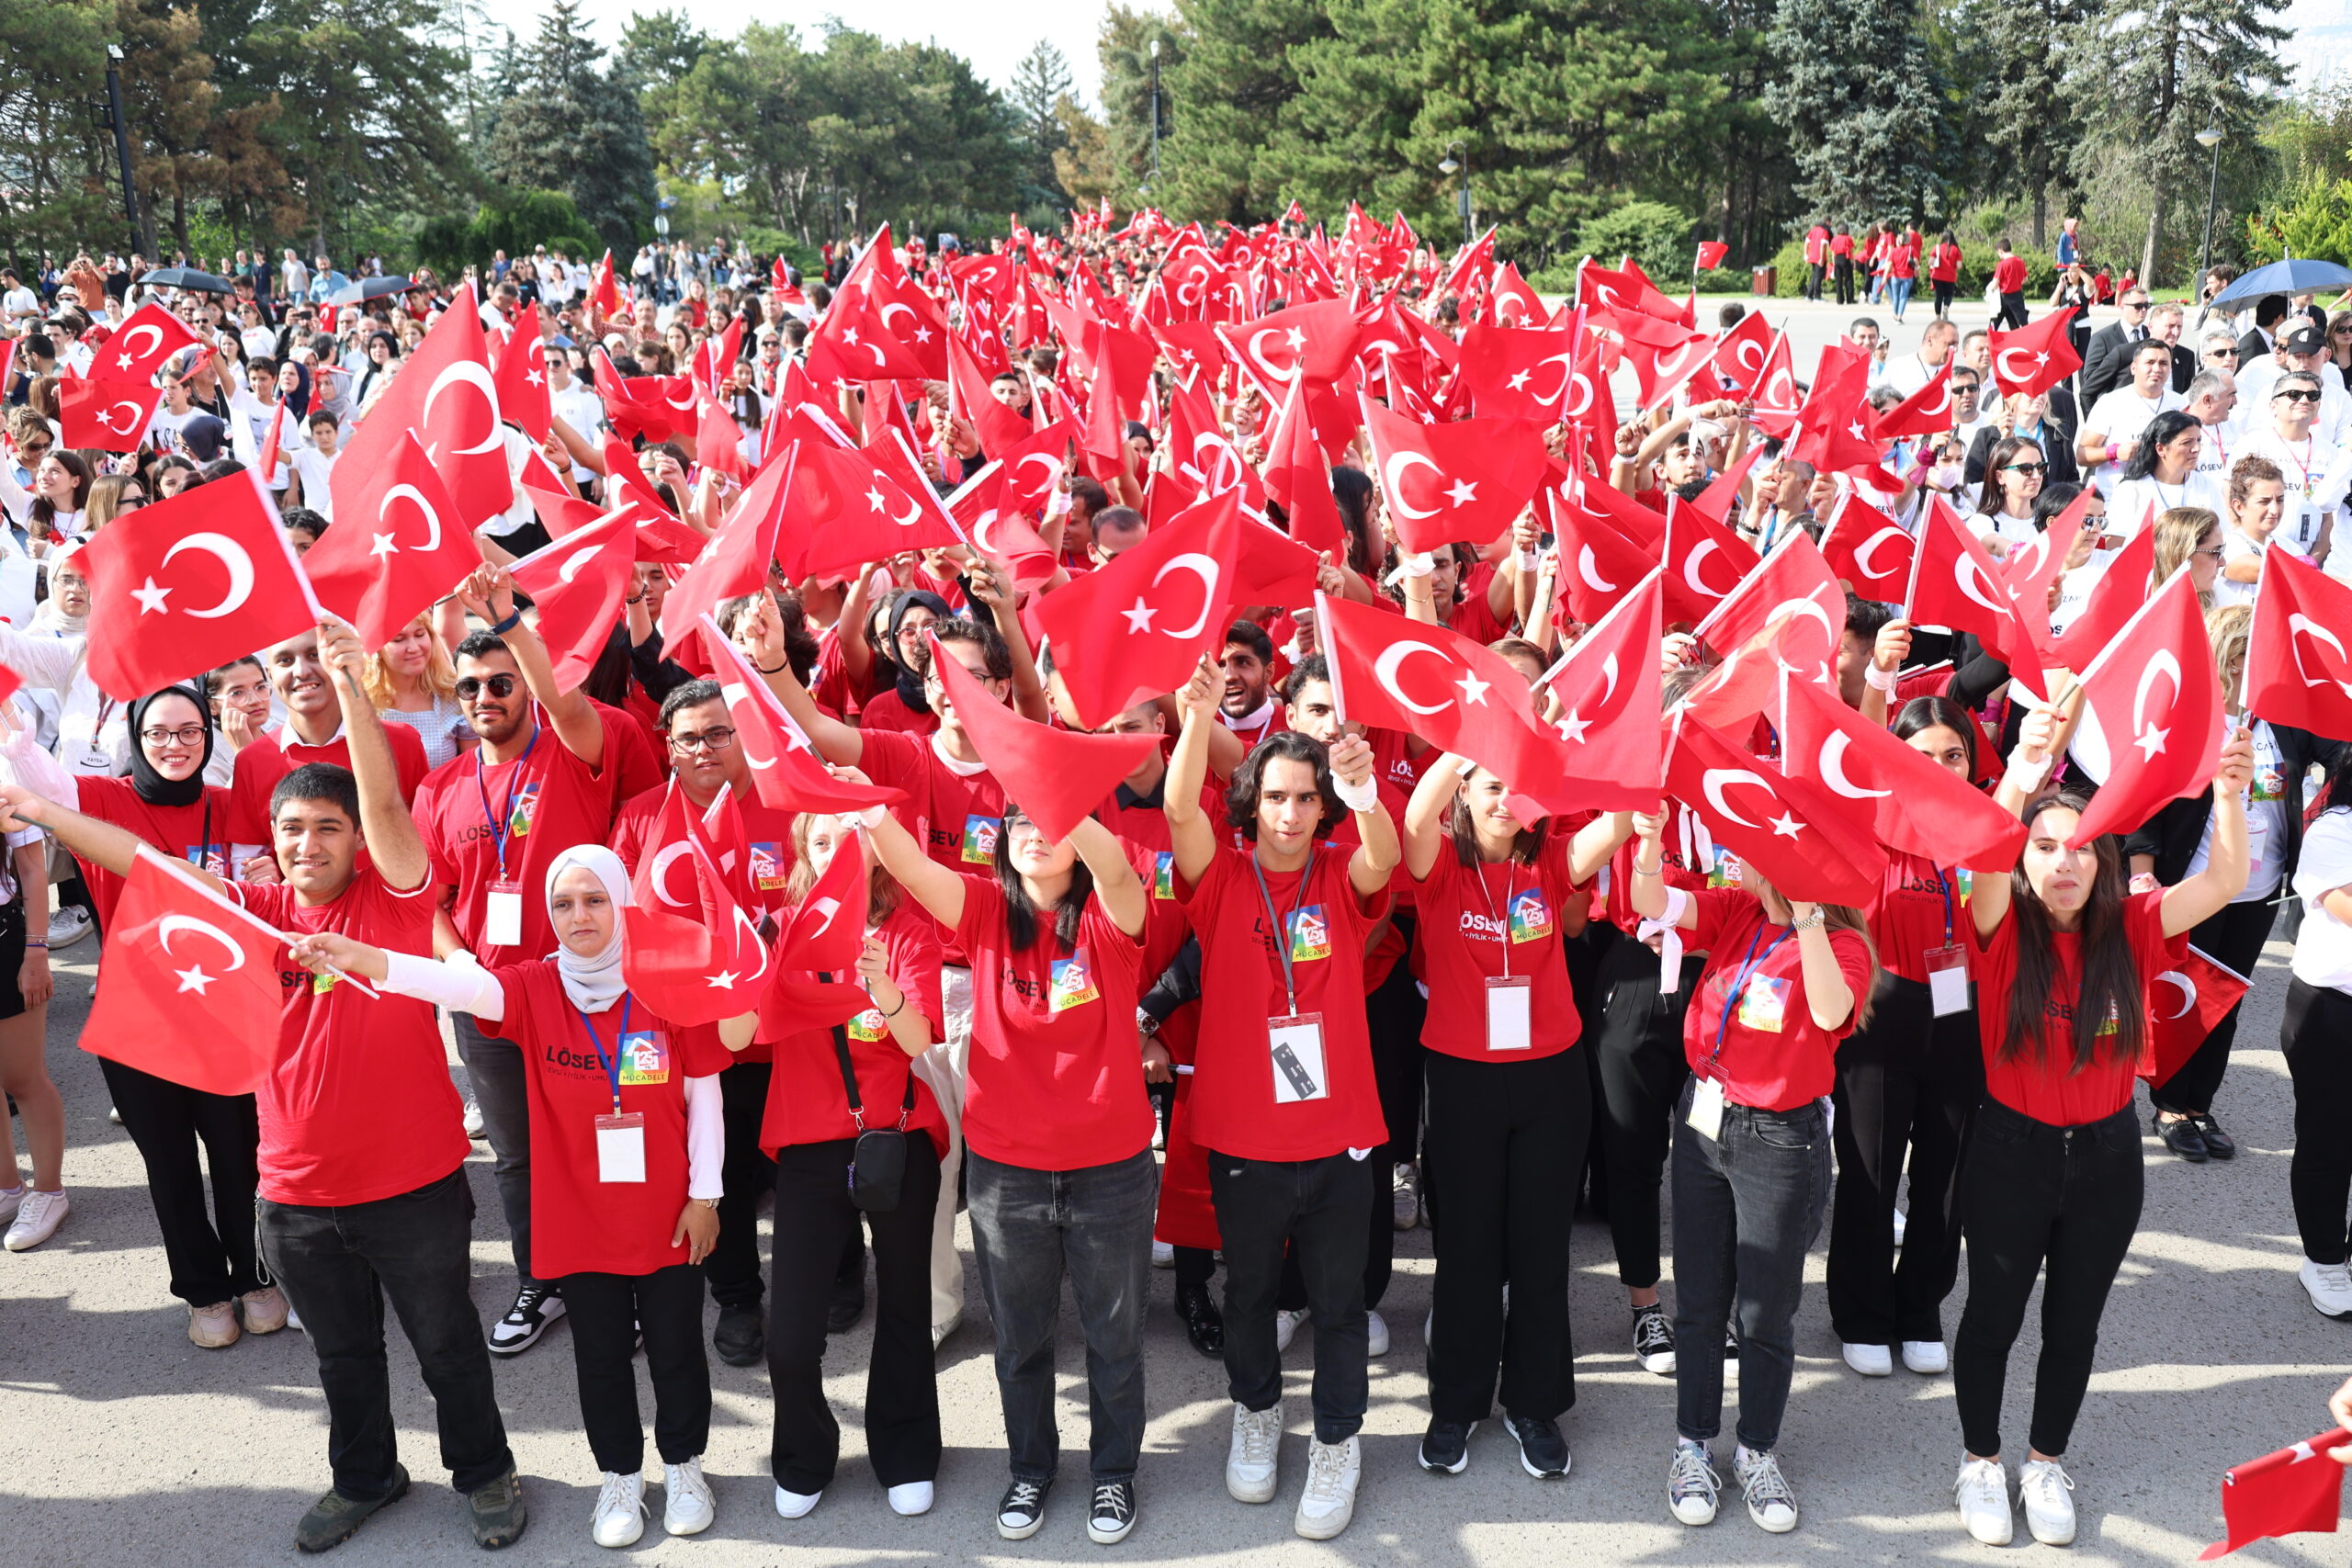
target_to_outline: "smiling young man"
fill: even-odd
[[[487,1549],[513,1544],[527,1519],[469,1290],[472,1200],[462,1168],[469,1146],[430,1006],[388,994],[372,998],[287,964],[281,975],[286,1002],[273,1057],[258,1089],[259,1230],[264,1258],[293,1304],[319,1358],[334,1486],[300,1521],[296,1542],[306,1552],[329,1550],[409,1488],[409,1472],[398,1462],[383,1327],[387,1295],[433,1394],[442,1457],[468,1502],[474,1538]],[[395,743],[358,681],[365,652],[349,627],[324,625],[302,637],[307,663],[338,706],[348,768],[305,761],[275,780],[265,816],[282,886],[214,885],[284,932],[335,931],[372,945],[422,955],[431,950],[435,907],[429,859],[399,793]],[[127,876],[141,843],[132,834],[9,785],[0,787],[6,817],[43,826],[82,859]]]
[[[1272,669],[1274,649],[1269,634],[1254,621],[1238,620],[1229,627],[1219,657],[1224,677],[1217,717],[1241,742],[1245,754],[1281,725],[1281,707],[1272,692]]]
[[[313,763],[349,768],[352,763],[344,716],[320,652],[320,638],[309,630],[269,648],[262,661],[272,692],[286,710],[285,723],[236,752],[231,784],[229,832],[232,872],[240,880],[279,881],[278,868],[271,857],[271,798],[277,783],[298,768]],[[395,727],[387,731],[398,791],[404,803],[412,799],[430,769],[422,741],[412,729]]]

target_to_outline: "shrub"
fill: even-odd
[[[1690,276],[1693,264],[1695,219],[1675,208],[1650,201],[1632,201],[1587,221],[1577,232],[1577,248],[1612,267],[1623,255],[1631,254],[1664,290],[1672,291]]]

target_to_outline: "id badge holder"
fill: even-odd
[[[643,1183],[647,1179],[645,1156],[644,1120],[640,1112],[597,1115],[594,1122],[600,1183]]]
[[[1491,1052],[1532,1050],[1532,979],[1522,976],[1487,976],[1485,981],[1487,1046]]]
[[[1712,1142],[1719,1142],[1725,1104],[1724,1091],[1719,1080],[1700,1078],[1694,1085],[1692,1102],[1686,1118],[1687,1123]]]
[[[494,882],[486,892],[485,945],[517,946],[522,941],[523,894],[519,882]]]
[[[1329,1099],[1329,1093],[1323,1043],[1323,1021],[1319,1011],[1269,1019],[1270,1049],[1274,1074],[1274,1100],[1277,1105]]]
[[[1931,994],[1932,1015],[1939,1018],[1966,1011],[1970,1006],[1965,947],[1959,943],[1949,943],[1926,950],[1923,958]]]

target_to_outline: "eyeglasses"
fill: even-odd
[[[141,739],[150,747],[159,747],[174,744],[189,747],[200,745],[207,732],[202,726],[187,726],[175,728],[144,728],[140,732]]]
[[[2120,305],[2122,310],[2136,312],[2143,312],[2150,309],[2150,303],[2145,301],[2135,302],[2132,301],[2125,301]]]
[[[520,678],[514,674],[500,672],[484,679],[469,676],[458,679],[455,685],[456,694],[461,702],[470,702],[478,699],[486,686],[493,697],[504,698],[512,694]]]
[[[2324,396],[2320,390],[2304,389],[2283,389],[2274,394],[2274,400],[2282,400],[2292,401],[2318,403]]]
[[[2003,471],[2031,475],[2042,475],[2048,472],[2050,466],[2047,461],[2029,463],[2014,463],[2004,466]]]
[[[2190,552],[2193,556],[2208,557],[2218,559],[2222,556],[2223,552],[2220,547],[2197,547]]]
[[[714,754],[731,747],[735,741],[737,731],[729,727],[717,727],[703,732],[674,734],[670,739],[670,744],[673,750],[683,753],[690,753],[706,750]]]

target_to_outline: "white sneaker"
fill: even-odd
[[[0,1223],[12,1221],[20,1208],[28,1190],[27,1187],[20,1185],[11,1189],[0,1189]]]
[[[1368,1356],[1373,1359],[1382,1358],[1389,1353],[1391,1341],[1389,1329],[1378,1310],[1367,1310]]]
[[[1414,1228],[1420,1216],[1420,1200],[1416,1168],[1408,1163],[1396,1163],[1393,1168],[1393,1222],[1395,1229],[1401,1232]]]
[[[1276,1492],[1279,1443],[1283,1430],[1283,1406],[1280,1400],[1263,1411],[1252,1412],[1235,1403],[1226,1479],[1229,1495],[1238,1501],[1254,1505],[1270,1501]]]
[[[895,1514],[904,1517],[915,1517],[927,1514],[933,1506],[935,1495],[934,1483],[929,1480],[897,1484],[888,1488],[887,1495],[888,1505]]]
[[[2071,1495],[2075,1484],[2058,1461],[2027,1461],[2020,1468],[2018,1490],[2030,1534],[2041,1544],[2058,1546],[2072,1544],[2076,1533],[2075,1513]]]
[[[49,926],[48,942],[52,951],[73,945],[88,935],[92,927],[92,916],[86,908],[69,905],[59,909],[53,916]]]
[[[715,1522],[716,1498],[702,1471],[700,1455],[666,1467],[664,1528],[671,1536],[688,1536],[700,1533]]]
[[[779,1517],[787,1519],[797,1519],[807,1517],[820,1502],[823,1493],[799,1494],[789,1491],[780,1484],[775,1489],[775,1507]]]
[[[1305,1309],[1290,1310],[1278,1309],[1275,1320],[1275,1333],[1278,1353],[1286,1351],[1293,1340],[1299,1326],[1306,1321],[1309,1313]]]
[[[643,1473],[604,1472],[602,1484],[592,1518],[592,1537],[598,1545],[612,1549],[625,1548],[635,1544],[644,1533]]]
[[[1844,1361],[1855,1371],[1866,1377],[1888,1377],[1893,1370],[1893,1356],[1886,1346],[1874,1344],[1842,1343]]]
[[[469,1140],[480,1140],[483,1137],[485,1122],[483,1113],[478,1101],[469,1097],[464,1103],[462,1117],[463,1130]]]
[[[945,1324],[933,1324],[931,1332],[933,1348],[935,1355],[947,1338],[953,1336],[964,1322],[963,1313],[959,1310]]]
[[[2320,1265],[2306,1258],[2301,1268],[2299,1278],[2314,1308],[2323,1315],[2336,1320],[2352,1319],[2352,1270],[2346,1264]]]
[[[1898,1205],[1894,1211],[1892,1224],[1893,1245],[1898,1248],[1904,1247],[1907,1222],[1906,1212]]]
[[[1921,1375],[1941,1375],[1950,1370],[1950,1358],[1948,1348],[1941,1340],[1932,1341],[1904,1341],[1901,1347],[1901,1357],[1905,1369]]]
[[[1968,1459],[1960,1466],[1954,1490],[1960,1517],[1973,1540],[1992,1546],[2008,1546],[2014,1536],[2014,1515],[2006,1470],[1998,1460]]]
[[[1735,1454],[1735,1473],[1743,1489],[1750,1517],[1759,1528],[1770,1533],[1785,1533],[1793,1529],[1799,1520],[1796,1501],[1772,1451],[1755,1452],[1742,1444]]]
[[[1334,1539],[1350,1524],[1361,1473],[1361,1450],[1358,1438],[1352,1436],[1338,1445],[1310,1440],[1308,1473],[1295,1517],[1295,1529],[1301,1538],[1317,1540]]]
[[[5,1247],[8,1251],[20,1252],[39,1247],[53,1235],[70,1210],[70,1202],[64,1191],[47,1192],[28,1189],[6,1233]]]
[[[1678,1521],[1691,1527],[1710,1525],[1717,1516],[1721,1478],[1711,1466],[1705,1446],[1679,1439],[1670,1463],[1668,1492],[1669,1510]]]
[[[1175,1261],[1175,1250],[1172,1245],[1154,1239],[1152,1243],[1152,1268],[1159,1269],[1172,1269]]]

